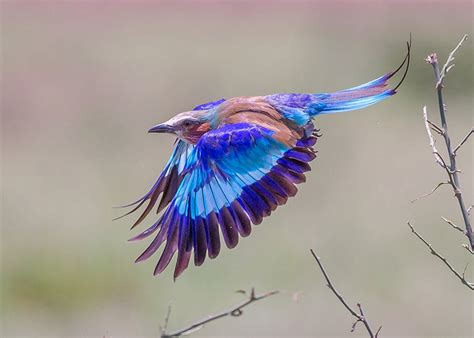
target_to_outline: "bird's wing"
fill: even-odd
[[[178,257],[174,273],[175,278],[187,268],[192,251],[194,251],[194,265],[202,265],[207,252],[210,258],[216,257],[220,250],[220,231],[227,247],[232,248],[237,245],[239,236],[248,236],[251,231],[251,224],[258,224],[278,206],[286,203],[288,197],[296,195],[297,189],[295,184],[306,181],[303,173],[311,169],[307,163],[315,158],[315,153],[312,147],[316,141],[311,128],[301,135],[300,139],[285,140],[278,136],[278,130],[247,122],[226,125],[204,134],[189,155],[183,170],[186,174],[181,181],[174,197],[161,218],[151,227],[134,238],[139,239],[146,237],[159,230],[155,238],[136,261],[141,261],[151,257],[166,240],[165,247],[153,273],[158,274],[165,269],[176,251],[178,251]]]
[[[121,218],[134,212],[140,208],[144,204],[148,201],[148,203],[142,213],[132,226],[132,229],[144,220],[156,204],[161,193],[161,198],[156,211],[157,214],[166,208],[175,195],[178,188],[183,179],[186,174],[186,162],[193,150],[194,146],[179,139],[176,143],[174,150],[169,160],[158,179],[149,191],[142,197],[136,201],[127,205],[122,206],[124,207],[135,206],[133,209],[118,218]]]

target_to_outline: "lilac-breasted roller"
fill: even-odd
[[[308,163],[316,158],[314,147],[318,137],[312,120],[319,115],[360,109],[379,102],[395,94],[407,73],[410,55],[410,44],[408,44],[408,52],[402,64],[395,70],[367,83],[348,89],[331,93],[303,94],[290,93],[261,96],[223,99],[196,106],[192,111],[184,112],[150,129],[149,133],[170,133],[177,137],[173,153],[157,181],[142,198],[126,206],[135,206],[127,215],[146,205],[144,210],[131,229],[142,222],[155,206],[160,217],[148,228],[130,240],[139,240],[154,235],[154,239],[135,262],[146,260],[164,244],[163,250],[154,271],[155,275],[160,274],[169,264],[176,251],[177,261],[174,272],[175,279],[186,269],[193,252],[195,266],[203,264],[205,257],[214,258],[220,253],[222,239],[228,248],[233,248],[238,244],[239,236],[246,237],[251,233],[252,225],[260,224],[263,219],[297,193],[296,185],[306,181],[305,172],[311,171]],[[402,78],[394,88],[389,88],[387,83],[406,63],[406,67]]]

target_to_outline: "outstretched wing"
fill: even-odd
[[[240,236],[244,237],[250,234],[252,224],[258,224],[278,206],[285,204],[288,198],[295,195],[297,191],[295,184],[305,181],[304,172],[310,170],[308,163],[316,157],[312,147],[317,139],[312,133],[312,125],[308,126],[299,139],[283,140],[278,136],[278,131],[254,123],[237,123],[223,126],[204,135],[188,155],[181,173],[185,173],[168,208],[157,222],[133,239],[143,239],[159,230],[152,242],[136,261],[142,261],[153,255],[164,242],[167,242],[153,274],[159,274],[166,268],[176,251],[179,253],[174,273],[175,279],[186,269],[193,250],[195,265],[200,265],[204,262],[206,254],[211,258],[217,257],[220,250],[220,231],[227,247],[232,248],[236,246]]]
[[[124,207],[136,206],[134,208],[125,214],[117,218],[118,219],[133,213],[148,201],[148,203],[142,213],[130,229],[132,229],[144,220],[156,204],[161,193],[161,198],[156,211],[157,214],[166,208],[173,198],[174,197],[179,186],[186,174],[186,163],[195,146],[181,140],[177,140],[174,150],[168,162],[155,183],[152,187],[146,194],[136,201],[127,205],[121,206]],[[140,236],[136,236],[130,240],[140,239]],[[156,228],[158,225],[156,222],[155,224]]]

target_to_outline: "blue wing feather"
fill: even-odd
[[[149,258],[166,239],[166,245],[154,273],[161,273],[169,263],[175,251],[179,252],[174,274],[175,278],[181,274],[188,265],[190,257],[190,251],[194,250],[194,261],[197,266],[203,263],[207,252],[210,258],[216,257],[220,250],[219,232],[228,248],[233,248],[238,242],[238,235],[247,236],[251,230],[251,223],[258,224],[278,206],[284,204],[288,198],[297,192],[294,184],[305,181],[297,178],[302,176],[303,164],[315,158],[298,148],[291,148],[273,138],[274,132],[261,126],[247,123],[240,123],[222,126],[203,135],[196,146],[174,153],[173,157],[179,157],[179,160],[169,160],[171,164],[180,168],[179,172],[184,174],[170,204],[162,217],[149,228],[133,239],[142,239],[160,229],[157,236],[137,261]],[[310,140],[314,136],[306,137],[308,144],[314,144]]]
[[[220,99],[220,100],[208,102],[204,104],[199,105],[193,108],[193,110],[207,110],[215,107],[226,101],[225,99]]]

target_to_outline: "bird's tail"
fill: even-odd
[[[314,98],[311,103],[307,106],[306,113],[313,117],[319,114],[324,114],[348,111],[364,108],[379,102],[390,96],[394,95],[406,77],[409,67],[410,59],[411,39],[407,44],[407,55],[402,63],[397,69],[374,80],[364,84],[348,89],[331,93],[312,94]],[[388,81],[406,65],[402,78],[394,88],[388,88]]]

